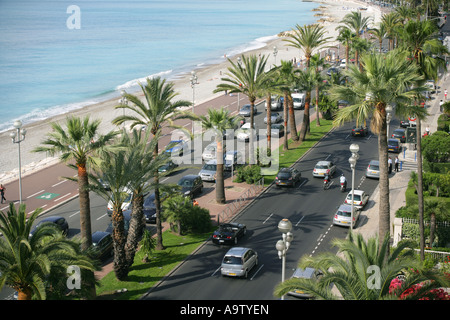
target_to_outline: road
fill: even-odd
[[[221,276],[220,271],[221,260],[229,247],[216,245],[208,242],[180,267],[158,286],[152,289],[145,298],[155,300],[274,300],[273,293],[274,286],[281,281],[281,263],[274,245],[282,237],[277,228],[278,222],[284,218],[289,219],[293,225],[294,240],[287,254],[286,267],[286,278],[291,276],[300,257],[304,255],[314,255],[320,252],[333,250],[330,246],[330,241],[334,238],[344,238],[349,229],[332,225],[332,218],[336,209],[343,201],[346,194],[340,192],[338,177],[334,178],[332,187],[328,190],[322,190],[323,179],[312,178],[312,169],[317,161],[327,159],[334,161],[338,167],[338,174],[343,172],[348,179],[351,175],[348,159],[351,155],[348,148],[351,143],[358,143],[360,147],[360,158],[357,164],[355,179],[355,185],[371,194],[379,181],[366,179],[364,173],[369,161],[377,158],[377,140],[375,136],[364,138],[352,138],[349,134],[351,127],[349,124],[331,132],[295,166],[302,174],[302,179],[295,188],[290,189],[271,187],[239,215],[235,221],[246,224],[248,232],[238,245],[253,248],[258,254],[259,265],[254,268],[247,279],[236,279]],[[373,199],[368,205],[373,205]],[[365,223],[362,219],[359,223]]]

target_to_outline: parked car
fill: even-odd
[[[37,229],[45,225],[53,225],[59,228],[64,235],[68,235],[69,226],[67,221],[64,217],[58,216],[51,216],[44,218],[36,224],[32,230],[31,229],[30,236],[32,236],[37,230]]]
[[[155,194],[154,192],[149,194],[144,198],[143,208],[143,212],[145,219],[146,223],[155,224],[156,222],[156,206],[154,200],[155,202]]]
[[[368,193],[367,195],[363,190],[354,190],[354,194],[353,197],[354,201],[353,202],[355,207],[359,209],[361,209],[367,204],[369,197]],[[347,196],[344,202],[346,204],[347,204],[351,205],[352,199],[352,191],[350,191]]]
[[[284,125],[279,123],[275,124],[271,124],[271,136],[274,137],[278,137],[278,138],[284,135],[285,131]]]
[[[294,187],[296,183],[300,180],[301,176],[300,172],[294,168],[284,168],[280,169],[275,178],[275,184],[278,186],[290,186]]]
[[[410,125],[409,120],[400,120],[400,127],[405,128],[409,127]]]
[[[368,165],[367,169],[366,170],[365,176],[369,178],[374,178],[379,179],[380,175],[379,162],[378,160],[371,160]]]
[[[296,109],[303,109],[305,105],[305,93],[292,93],[291,96],[293,100],[293,108]]]
[[[246,123],[242,125],[240,129],[237,130],[237,140],[240,141],[249,141],[251,133],[250,124],[251,123]],[[255,135],[255,140],[256,138],[256,134]],[[254,132],[255,134],[256,132],[256,131]],[[255,126],[254,127],[255,129]]]
[[[216,159],[217,155],[217,142],[213,141],[215,142],[212,142],[206,146],[202,154],[202,157],[203,161],[207,161],[211,160]],[[223,148],[223,152],[225,155],[226,149],[225,141],[224,140],[222,144]]]
[[[394,152],[398,153],[401,152],[402,148],[401,143],[399,139],[394,139],[390,138],[392,139],[388,139],[388,152]]]
[[[245,236],[247,229],[245,224],[237,223],[224,223],[219,226],[214,232],[211,239],[213,243],[218,244],[237,244],[239,239]]]
[[[251,106],[250,104],[245,104],[241,109],[240,108],[239,115],[245,117],[250,117],[251,110]]]
[[[340,73],[340,72],[339,68],[335,67],[330,67],[327,71],[327,75],[330,76],[334,73]]]
[[[279,97],[275,95],[271,96],[271,110],[277,110],[281,108],[281,102]],[[265,103],[265,110],[267,110],[267,100]]]
[[[166,163],[162,165],[158,168],[158,172],[161,173],[166,173],[170,174],[172,170],[173,170],[178,167],[178,164],[174,163],[173,161],[169,159]]]
[[[393,131],[392,138],[400,139],[400,142],[405,143],[406,141],[406,133],[405,129],[396,129]]]
[[[206,181],[213,181],[213,183],[216,179],[217,169],[217,160],[215,159],[213,160],[211,160],[204,164],[198,175],[200,176],[201,180]]]
[[[282,118],[280,114],[277,112],[272,112],[271,115],[271,123],[276,123],[281,122]],[[268,124],[267,123],[267,115],[264,119],[264,123]]]
[[[312,173],[314,177],[324,177],[326,173],[327,174],[331,176],[336,172],[336,165],[331,161],[319,161],[315,166]]]
[[[231,150],[226,152],[224,158],[224,170],[229,171],[236,168],[236,166],[238,166],[244,164],[244,160],[240,151],[235,150]]]
[[[434,80],[427,80],[425,84],[426,87],[428,87],[430,92],[433,93],[436,91],[436,85]]]
[[[124,189],[122,192],[124,198],[123,199],[122,205],[121,207],[122,211],[128,210],[131,208],[132,196],[132,192],[130,189],[126,188],[124,188]],[[113,202],[114,201],[110,200],[107,205],[107,212],[108,216],[111,216],[113,211]]]
[[[221,269],[221,273],[223,276],[227,276],[242,277],[247,278],[249,273],[253,267],[257,266],[258,262],[258,257],[257,252],[250,248],[238,247],[234,247],[229,250],[225,255],[222,261]]]
[[[188,196],[192,198],[197,194],[201,193],[203,189],[203,183],[201,177],[197,175],[190,174],[183,177],[179,180],[177,184],[181,187],[181,193],[186,196]]]
[[[308,267],[304,269],[300,268],[297,268],[294,272],[291,278],[301,279],[305,279],[316,280],[318,281],[323,274],[320,270],[317,270],[313,268]],[[287,293],[291,296],[308,299],[312,297],[310,294],[304,292],[304,291],[296,289],[297,290],[290,291]]]
[[[93,253],[95,258],[102,260],[110,257],[114,255],[113,241],[112,238],[111,233],[104,231],[97,231],[92,234]]]
[[[359,127],[354,126],[352,129],[352,136],[366,136],[368,133],[368,128],[364,126],[357,126]]]
[[[189,146],[187,142],[183,140],[173,140],[168,143],[165,153],[166,152],[171,154],[171,156],[182,156],[184,152],[185,150],[186,152],[189,148]]]
[[[351,205],[345,204],[341,204],[343,205],[340,205],[333,218],[333,223],[334,225],[345,226],[350,227],[350,225],[355,226],[357,221],[358,221],[360,214],[360,210],[355,207],[353,209],[353,222],[351,222],[351,214],[352,210]]]
[[[124,219],[124,232],[125,236],[127,236],[129,228],[131,217],[131,210],[126,210],[122,212]],[[112,220],[108,225],[105,231],[106,232],[112,234],[113,232],[113,225]]]

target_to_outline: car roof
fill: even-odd
[[[105,237],[112,234],[108,233],[110,232],[102,231],[95,231],[92,235],[92,242],[98,242]]]
[[[379,160],[370,160],[369,164],[379,164]]]
[[[194,180],[198,178],[200,176],[193,174],[189,174],[184,176],[179,180]]]
[[[234,247],[230,249],[229,250],[226,254],[226,255],[231,256],[241,256],[251,248],[239,247]]]
[[[290,95],[294,98],[295,97],[301,97],[305,96],[305,93],[293,93]]]
[[[331,161],[320,161],[315,165],[327,165],[331,163]]]
[[[43,219],[40,221],[41,223],[46,222],[54,222],[62,218],[64,219],[63,217],[59,216],[50,216],[48,217],[47,217]]]
[[[362,190],[355,190],[353,191],[355,195],[361,195],[365,192]],[[351,190],[348,194],[349,195],[353,194],[352,193]]]
[[[304,269],[300,268],[297,268],[292,276],[292,277],[297,278],[304,278],[308,279],[312,278],[315,272],[315,269],[313,268],[308,267]]]
[[[351,211],[351,205],[345,204],[341,204],[338,209],[338,211]]]

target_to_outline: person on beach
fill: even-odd
[[[2,185],[4,184],[0,184],[1,201],[2,204],[4,200],[6,203],[5,192],[6,188]]]

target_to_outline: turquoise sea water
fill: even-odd
[[[171,79],[194,68],[222,61],[224,54],[230,56],[263,46],[266,40],[273,39],[278,32],[292,29],[297,24],[309,24],[315,20],[312,10],[319,4],[297,0],[171,0],[69,0],[40,0],[0,0],[0,113],[0,132],[10,129],[14,120],[19,119],[26,124],[117,96],[122,89],[132,90],[138,81],[152,75],[159,75]],[[71,6],[76,6],[74,12]]]

